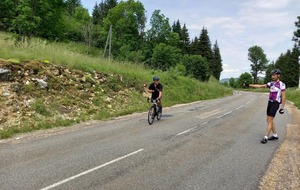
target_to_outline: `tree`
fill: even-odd
[[[295,42],[299,48],[300,46],[300,16],[297,17],[298,21],[296,22],[295,23],[296,28],[297,27],[296,31],[294,33],[293,41],[295,41]]]
[[[242,87],[244,83],[249,84],[253,83],[252,75],[250,73],[246,72],[242,74],[241,74],[239,78],[238,79],[237,83],[236,84],[237,87]]]
[[[17,3],[18,5],[18,0],[1,0],[0,3],[0,30],[7,31],[12,27],[12,21],[17,13],[16,11]]]
[[[180,51],[178,48],[170,46],[166,44],[162,43],[161,43],[155,47],[153,51],[153,53],[150,64],[151,63],[150,67],[155,69],[159,69],[163,71],[166,71],[170,69],[175,67],[179,59],[180,55]]]
[[[178,34],[180,39],[179,43],[178,44],[178,48],[181,49],[182,53],[184,54],[188,54],[189,52],[190,41],[189,36],[188,30],[185,23],[183,27],[182,28],[179,20],[177,20],[177,21],[173,23],[172,30],[173,32]]]
[[[94,25],[100,24],[99,25],[102,23],[101,16],[101,11],[100,6],[96,3],[93,9],[92,14],[92,21]]]
[[[172,26],[172,31],[179,34],[180,36],[182,31],[181,30],[181,25],[179,20],[178,19],[175,23],[175,20]]]
[[[103,26],[101,36],[105,38],[101,40],[105,41],[111,24],[113,26],[112,35],[112,39],[113,54],[118,55],[120,49],[123,45],[127,45],[130,51],[136,51],[140,49],[142,44],[143,36],[146,22],[145,11],[143,4],[140,1],[129,0],[125,2],[122,1],[116,6],[109,11],[107,17],[103,21]]]
[[[223,71],[222,66],[222,60],[219,47],[217,41],[216,41],[213,47],[213,51],[212,60],[210,64],[211,64],[211,68],[212,74],[218,81],[220,78],[221,72]]]
[[[17,16],[12,20],[12,28],[14,32],[15,32],[22,37],[28,38],[32,38],[31,37],[37,29],[40,24],[41,24],[42,20],[41,16],[38,14],[38,10],[40,6],[39,2],[37,1],[32,1],[26,0],[28,1],[19,1],[16,7]]]
[[[118,3],[117,0],[105,0],[103,3],[103,0],[101,2],[101,3],[95,5],[93,10],[92,13],[93,24],[99,25],[102,26],[104,18],[106,18],[109,12],[109,10],[117,6]]]
[[[74,41],[85,42],[85,43],[90,45],[92,40],[91,37],[93,32],[92,29],[93,28],[89,23],[91,22],[91,18],[89,14],[88,10],[80,6],[75,9],[75,11],[72,16],[70,15],[65,15],[65,24],[67,27],[65,34],[68,40]]]
[[[69,15],[74,15],[77,7],[82,7],[82,5],[81,0],[65,0],[65,3],[66,9]]]
[[[251,73],[254,78],[254,83],[258,83],[258,74],[259,74],[266,70],[268,61],[264,52],[262,48],[258,46],[253,46],[248,49],[248,60],[250,60],[252,62],[251,67]]]
[[[207,59],[199,55],[185,55],[182,59],[183,64],[186,68],[186,75],[189,76],[190,76],[201,81],[208,81],[209,79],[210,74],[209,65]]]
[[[163,43],[167,44],[171,34],[172,30],[169,23],[169,19],[164,16],[164,15],[160,13],[160,10],[155,10],[152,15],[150,19],[150,23],[151,27],[147,32],[147,41],[151,43],[155,46],[161,43]]]
[[[209,63],[211,63],[212,57],[213,52],[212,51],[210,38],[209,38],[207,29],[205,29],[204,26],[201,32],[198,44],[199,52],[200,55],[208,60]],[[209,65],[211,70],[212,70],[213,65],[209,64],[211,65]]]
[[[181,49],[183,54],[190,54],[190,40],[188,30],[186,26],[186,24],[184,24],[183,28],[182,26],[181,34],[181,38],[180,38],[183,44],[182,45]]]
[[[229,80],[229,83],[230,87],[235,88],[236,88],[237,84],[236,86],[236,81],[232,76]]]
[[[190,45],[190,49],[189,47],[190,50],[190,54],[193,55],[197,55],[198,54],[199,55],[200,54],[198,48],[198,46],[199,40],[196,36],[192,41]]]
[[[37,28],[35,29],[33,34],[40,37],[52,40],[65,40],[66,38],[65,34],[66,30],[66,27],[64,17],[64,9],[65,7],[64,0],[42,0],[44,1],[36,0],[24,0],[27,1],[31,1],[30,4],[34,14],[42,20],[39,23]],[[35,3],[32,2],[35,1]]]
[[[298,58],[300,54],[300,53],[297,47],[295,46],[292,51],[290,50],[288,50],[285,54],[281,54],[275,64],[275,68],[276,68],[280,69],[282,73],[281,76],[281,80],[289,87],[297,87],[299,84],[299,67]]]

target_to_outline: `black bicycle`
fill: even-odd
[[[153,124],[153,123],[155,119],[156,116],[157,120],[160,120],[162,115],[162,107],[159,107],[157,103],[158,103],[158,100],[157,99],[153,100],[151,98],[151,102],[152,104],[149,110],[148,115],[148,122],[150,125]]]

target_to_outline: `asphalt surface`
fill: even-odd
[[[178,190],[191,189],[229,189],[233,190],[248,189],[257,189],[260,181],[278,147],[283,141],[286,134],[285,125],[291,122],[292,116],[287,112],[283,115],[278,114],[275,119],[277,130],[280,138],[276,141],[270,141],[266,144],[261,144],[260,141],[264,135],[266,127],[266,116],[267,94],[238,92],[231,96],[215,100],[203,101],[191,104],[171,107],[163,109],[163,116],[160,121],[155,120],[152,126],[147,123],[147,113],[136,114],[109,121],[97,122],[86,127],[66,128],[64,132],[54,133],[50,135],[39,135],[29,138],[28,136],[0,142],[0,190],[37,189],[131,189],[174,189]]]

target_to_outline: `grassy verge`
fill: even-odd
[[[298,89],[288,89],[287,92],[287,98],[288,100],[293,102],[298,109],[300,109],[300,90]]]
[[[30,43],[27,43],[16,46],[11,38],[11,34],[0,32],[0,59],[9,59],[20,64],[25,64],[26,61],[36,60],[56,65],[61,65],[70,69],[70,71],[79,70],[83,76],[84,74],[86,82],[94,72],[101,72],[108,81],[105,83],[98,83],[89,88],[87,92],[77,87],[65,86],[61,81],[65,80],[78,81],[75,76],[67,76],[61,75],[57,77],[53,76],[49,77],[53,82],[57,88],[61,86],[61,90],[56,91],[50,88],[50,92],[41,91],[34,86],[28,85],[22,85],[24,97],[15,98],[23,100],[30,98],[33,102],[30,107],[25,109],[21,114],[14,112],[15,118],[20,118],[16,123],[12,122],[8,124],[0,123],[0,139],[12,137],[14,134],[62,126],[69,126],[72,124],[90,120],[101,120],[132,113],[146,111],[149,106],[146,101],[142,96],[142,88],[144,81],[150,83],[153,75],[158,75],[161,79],[164,89],[163,106],[171,106],[177,104],[222,97],[232,93],[232,89],[226,88],[213,79],[205,83],[189,78],[181,76],[173,72],[165,72],[149,70],[145,69],[141,64],[135,64],[124,62],[108,61],[102,58],[100,50],[91,50],[85,46],[72,43],[67,44],[63,43],[50,43],[41,39],[32,39]],[[71,108],[70,113],[62,113],[57,110]],[[0,101],[6,101],[2,96]],[[44,74],[48,72],[40,71]],[[11,103],[5,103],[7,106]]]

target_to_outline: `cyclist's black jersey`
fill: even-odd
[[[163,88],[162,84],[159,83],[156,87],[155,89],[154,83],[151,83],[148,89],[150,90],[154,90],[154,92],[152,94],[151,98],[153,99],[157,99],[159,96],[159,91],[161,91],[162,93]]]

